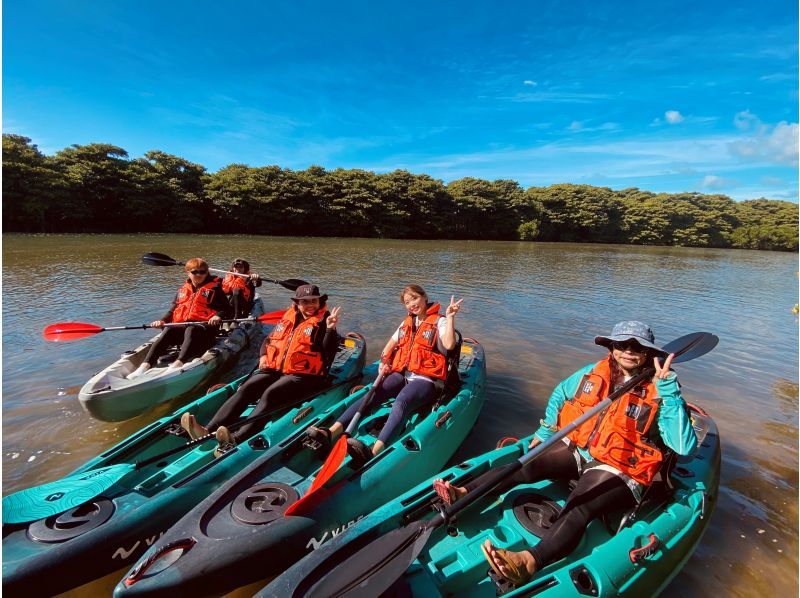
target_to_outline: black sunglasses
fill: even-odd
[[[194,275],[203,275],[208,273],[208,270],[191,270],[190,273]]]
[[[628,341],[613,341],[612,344],[613,349],[624,351],[629,350],[636,353],[644,353],[648,350],[636,341],[630,340]]]

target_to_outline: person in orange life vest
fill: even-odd
[[[266,421],[248,423],[231,434],[226,427],[236,421],[249,403],[258,403],[248,417],[255,417],[278,406],[322,390],[327,384],[327,373],[338,349],[339,337],[336,329],[341,311],[340,306],[328,311],[326,305],[327,295],[321,295],[317,285],[307,284],[297,288],[290,307],[262,345],[258,369],[222,406],[206,426],[201,425],[191,413],[184,413],[180,423],[193,439],[215,431],[220,451],[227,445],[238,443],[262,430]]]
[[[655,338],[649,326],[638,321],[625,321],[615,325],[610,336],[597,336],[594,342],[608,348],[609,355],[600,362],[586,366],[559,384],[549,400],[545,415],[528,448],[533,448],[598,403],[643,368],[652,364],[656,372],[653,379],[616,400],[599,416],[585,423],[552,448],[509,477],[495,492],[500,493],[514,485],[548,479],[579,480],[560,514],[538,544],[529,550],[514,552],[497,548],[487,539],[483,547],[487,560],[495,571],[516,585],[526,583],[535,572],[568,555],[578,544],[590,520],[607,513],[638,504],[669,451],[686,456],[696,448],[697,440],[675,374],[669,370],[673,355],[666,355],[654,344]],[[480,485],[482,475],[460,488],[440,479],[433,486],[445,502],[451,503]]]
[[[165,323],[176,322],[207,322],[207,324],[166,328],[152,344],[142,364],[127,377],[132,380],[149,370],[158,358],[166,353],[170,346],[181,343],[181,347],[177,359],[169,367],[180,368],[186,361],[200,356],[213,345],[218,331],[221,318],[229,306],[221,287],[220,279],[209,274],[209,265],[201,258],[193,258],[186,262],[185,269],[188,278],[178,291],[170,307],[161,319],[154,321],[149,325],[161,328]]]
[[[231,314],[233,319],[244,318],[249,314],[252,308],[253,299],[255,295],[255,288],[261,286],[262,282],[258,274],[250,272],[250,266],[248,261],[241,258],[235,259],[230,268],[231,272],[243,274],[249,274],[248,279],[231,273],[226,274],[222,281],[222,288],[228,298],[231,308]],[[236,327],[234,322],[231,327]]]
[[[388,440],[404,421],[407,413],[435,400],[441,391],[447,374],[446,353],[456,347],[456,338],[454,322],[463,300],[454,301],[452,297],[443,317],[440,312],[440,304],[429,302],[427,295],[420,286],[413,284],[405,287],[401,293],[400,298],[409,314],[387,343],[382,352],[381,372],[386,374],[380,387],[376,389],[372,404],[377,405],[389,398],[395,397],[389,417],[371,449],[356,438],[348,438],[348,451],[356,468],[384,449]],[[328,447],[341,434],[357,411],[359,406],[357,401],[347,409],[329,429],[310,427],[308,435]]]

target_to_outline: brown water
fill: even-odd
[[[40,332],[45,325],[61,321],[81,321],[105,326],[142,324],[162,314],[182,280],[180,269],[147,267],[139,261],[143,252],[158,251],[182,260],[199,255],[222,269],[238,256],[248,258],[257,272],[269,278],[302,278],[319,284],[331,297],[329,304],[343,306],[341,330],[359,330],[368,340],[368,359],[374,359],[404,314],[397,296],[407,282],[420,283],[434,299],[465,298],[457,327],[485,345],[489,369],[487,401],[476,428],[457,455],[466,457],[492,448],[499,437],[527,435],[537,426],[553,386],[579,367],[604,355],[592,341],[595,334],[607,334],[616,321],[637,318],[651,323],[661,343],[692,331],[707,330],[720,335],[720,345],[706,357],[677,366],[686,398],[708,410],[720,427],[723,446],[722,484],[719,502],[703,542],[668,589],[666,595],[796,596],[798,592],[798,324],[790,309],[797,303],[797,255],[764,252],[565,244],[152,235],[3,236],[3,494],[55,479],[167,412],[169,406],[122,424],[93,421],[80,409],[76,392],[87,379],[118,356],[151,336],[147,331],[108,332],[70,343],[45,343]],[[267,283],[262,289],[268,311],[288,306],[289,291]],[[252,348],[227,379],[246,372],[256,358]],[[94,593],[108,593],[112,581]]]

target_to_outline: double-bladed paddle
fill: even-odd
[[[647,368],[623,385],[605,399],[513,463],[513,467],[499,469],[482,484],[449,506],[442,509],[431,520],[415,521],[402,528],[396,529],[370,542],[355,553],[346,555],[346,548],[341,549],[344,555],[339,557],[335,551],[305,578],[308,590],[303,594],[307,598],[313,597],[364,596],[378,596],[392,585],[406,570],[422,551],[434,531],[451,520],[460,512],[471,506],[495,489],[501,482],[548,449],[578,427],[604,410],[614,401],[642,382],[653,376],[655,368]],[[678,338],[663,347],[663,352],[675,354],[672,363],[679,363],[699,357],[713,349],[718,343],[719,338],[710,333],[698,332]]]
[[[153,328],[161,328],[182,327],[192,325],[200,325],[207,324],[206,320],[194,322],[167,323],[160,326],[154,326],[147,324],[132,326],[124,326],[102,327],[93,324],[77,322],[65,322],[48,325],[43,331],[43,336],[46,341],[55,342],[62,342],[76,340],[107,331],[130,330],[137,330]],[[221,320],[221,323],[246,322],[256,322],[274,324],[281,320],[285,310],[278,310],[263,314],[255,318],[250,317],[233,319]]]
[[[92,499],[121,481],[129,474],[178,453],[214,438],[215,434],[208,434],[143,460],[132,463],[121,463],[95,469],[68,476],[58,480],[11,494],[2,498],[2,525],[26,523],[59,514],[78,506]],[[243,426],[273,417],[275,412],[292,406],[301,404],[317,395],[321,391],[316,391],[292,402],[292,405],[280,405],[261,414],[243,419],[227,426],[231,432]],[[325,389],[329,391],[355,381],[358,376],[345,379]]]
[[[160,266],[184,266],[185,262],[176,260],[169,256],[164,254],[151,252],[147,253],[142,256],[142,262],[149,265]],[[290,290],[295,290],[300,286],[308,284],[305,280],[291,278],[284,280],[278,280],[265,278],[261,278],[261,280],[279,285]],[[209,268],[210,272],[222,274],[232,274],[236,276],[247,278],[250,275],[221,269]]]
[[[325,462],[305,495],[289,507],[285,512],[286,516],[294,515],[299,516],[313,509],[324,496],[323,486],[336,472],[344,460],[347,453],[347,440],[357,427],[366,408],[385,377],[385,372],[380,372],[371,388],[362,399],[357,411],[348,425],[331,450]]]

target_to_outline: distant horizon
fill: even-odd
[[[565,183],[622,189],[634,187],[654,193],[722,194],[739,201],[762,198],[798,202],[798,6],[781,2],[672,2],[624,5],[554,0],[538,5],[514,0],[498,6],[483,2],[408,3],[400,9],[356,0],[337,7],[318,0],[284,3],[244,2],[233,7],[181,0],[159,5],[156,19],[150,5],[41,2],[5,4],[3,14],[3,132],[27,136],[48,156],[74,144],[107,143],[124,148],[133,159],[154,148],[204,166],[211,174],[233,163],[304,171],[312,165],[384,173],[400,169],[449,182],[466,177],[513,180],[526,188]]]

